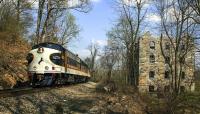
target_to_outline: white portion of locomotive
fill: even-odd
[[[33,55],[33,59],[30,63],[28,67],[29,74],[30,73],[38,74],[53,73],[65,73],[65,68],[62,66],[57,65],[53,63],[50,59],[50,57],[51,55],[56,53],[61,54],[61,51],[54,49],[42,47],[38,47],[40,48],[33,49],[28,53]],[[58,59],[62,59],[58,57],[60,56],[56,56],[53,58]]]
[[[33,87],[38,85],[41,86],[48,86],[56,84],[65,84],[69,82],[84,82],[88,80],[90,76],[88,68],[86,64],[76,55],[67,50],[60,45],[52,43],[42,43],[32,47],[32,49],[29,53],[27,57],[28,63],[28,68],[30,83]]]

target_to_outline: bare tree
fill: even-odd
[[[117,23],[109,33],[108,31],[109,36],[113,38],[114,39],[119,39],[123,44],[126,49],[126,56],[127,60],[126,61],[126,65],[128,76],[127,80],[129,84],[133,85],[133,86],[137,87],[138,83],[138,74],[137,61],[138,61],[136,57],[137,56],[136,51],[137,53],[137,45],[139,41],[140,31],[142,22],[144,19],[146,12],[146,10],[144,11],[143,7],[145,3],[145,1],[143,0],[135,0],[133,1],[129,4],[121,0],[120,0],[116,2],[116,9],[119,13],[119,19]]]
[[[157,3],[158,14],[160,15],[161,19],[161,28],[160,45],[162,54],[165,60],[169,62],[165,63],[168,65],[170,74],[171,76],[171,82],[170,84],[173,91],[171,92],[175,92],[177,95],[180,91],[180,89],[184,68],[186,68],[188,64],[184,61],[190,56],[193,58],[190,59],[195,59],[191,56],[193,56],[194,52],[194,36],[193,36],[196,31],[195,28],[196,26],[194,22],[190,19],[190,15],[192,15],[193,11],[192,9],[191,11],[189,4],[184,0],[177,0],[167,1],[157,0],[156,5]],[[167,51],[165,47],[166,47],[166,43],[169,43],[171,49]],[[193,68],[195,67],[190,65],[189,68]],[[195,61],[190,60],[193,62]]]
[[[80,29],[76,23],[75,21],[75,17],[69,12],[68,13],[66,16],[66,18],[64,18],[62,23],[61,24],[60,30],[63,31],[60,33],[62,33],[60,37],[60,43],[63,45],[65,45],[69,43],[73,38],[77,38],[80,31]]]
[[[65,14],[67,10],[73,9],[82,12],[87,12],[90,10],[89,1],[90,0],[83,0],[85,1],[80,0],[78,3],[71,6],[69,5],[69,1],[53,0],[39,0],[39,2],[38,7],[39,5],[38,14],[38,18],[37,22],[36,35],[37,43],[38,43],[42,42],[47,41],[52,39],[49,39],[55,37],[55,35],[57,31],[57,23],[59,23],[57,20]],[[66,30],[68,29],[67,27]]]
[[[104,67],[107,71],[107,79],[106,79],[108,82],[111,81],[112,72],[114,68],[114,66],[115,66],[117,62],[120,57],[120,55],[119,50],[117,46],[113,45],[112,44],[110,41],[108,45],[104,47],[103,52],[103,54],[100,59],[101,63],[101,66],[105,66]]]
[[[196,23],[200,24],[200,18],[199,20],[200,16],[200,1],[198,0],[186,0],[187,4],[189,4],[189,6],[193,9],[195,13],[194,14],[190,16]]]
[[[99,51],[100,47],[99,47],[98,43],[96,43],[92,42],[88,47],[88,49],[90,52],[90,62],[89,66],[90,68],[91,76],[94,77],[95,69],[95,65],[96,61]]]
[[[2,1],[0,5],[0,31],[3,32],[7,31],[8,32],[13,33],[18,36],[24,36],[24,35],[27,31],[27,30],[32,24],[32,18],[31,13],[28,12],[31,10],[31,3],[33,3],[29,1],[17,0],[5,0],[7,1]]]
[[[38,9],[37,18],[37,22],[36,33],[37,43],[41,42],[40,41],[40,34],[41,24],[43,13],[45,2],[45,0],[39,0],[38,5]]]

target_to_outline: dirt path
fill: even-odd
[[[113,112],[107,112],[107,108],[111,107],[119,109],[121,104],[117,103],[110,105],[115,101],[115,97],[109,97],[103,96],[98,93],[95,92],[95,89],[96,83],[90,82],[84,84],[72,85],[68,87],[56,88],[51,89],[46,91],[22,95],[16,97],[12,97],[0,98],[0,113],[3,114],[102,114],[115,113]],[[120,111],[123,112],[124,108]]]

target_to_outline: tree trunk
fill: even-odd
[[[128,53],[127,57],[128,57],[127,63],[128,77],[128,84],[133,85],[131,86],[135,86],[135,82],[134,71],[134,67],[133,54],[129,52]]]
[[[107,77],[107,82],[110,82],[111,81],[112,69],[113,68],[108,68]]]
[[[17,25],[18,25],[17,29],[17,33],[16,33],[18,37],[20,34],[20,0],[18,0],[17,3]]]
[[[39,6],[37,20],[38,18],[37,22],[36,35],[37,43],[38,45],[41,41],[40,34],[40,28],[41,30],[40,26],[41,28],[41,23],[43,12],[43,11],[45,0],[39,0]]]

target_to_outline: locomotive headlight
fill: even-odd
[[[49,67],[47,66],[45,66],[45,70],[49,70]]]
[[[39,53],[43,53],[44,52],[44,48],[40,47],[39,47],[37,52]]]

